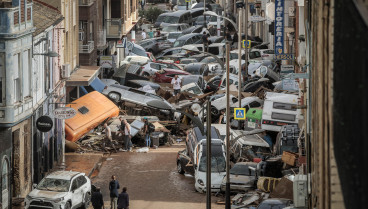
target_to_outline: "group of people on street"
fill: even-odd
[[[151,29],[148,33],[149,38],[159,37],[161,36],[161,32],[159,28],[156,29],[156,32],[152,31],[152,27]],[[148,39],[147,38],[147,33],[145,29],[143,29],[141,34],[142,40]]]
[[[110,199],[110,203],[111,209],[129,209],[129,196],[127,192],[127,187],[123,187],[121,192],[119,195],[118,189],[119,191],[120,187],[118,180],[116,180],[116,176],[114,175],[113,175],[110,182],[109,183]],[[95,193],[94,191],[91,197],[91,202],[94,209],[103,209],[104,207],[103,194],[102,196],[101,189],[97,186]]]
[[[120,117],[119,119],[121,122],[119,133],[122,134],[124,142],[124,147],[123,151],[128,151],[132,152],[131,131],[131,127],[127,120]],[[105,139],[102,146],[103,150],[107,151],[105,147],[106,145],[107,144],[111,146],[114,150],[114,152],[117,152],[117,150],[114,144],[113,145],[111,129],[106,122],[104,125]]]

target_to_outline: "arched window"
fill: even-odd
[[[2,203],[2,209],[7,209],[9,205],[9,163],[7,159],[4,159],[2,163],[1,176],[1,185]]]

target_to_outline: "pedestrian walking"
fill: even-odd
[[[129,196],[127,192],[127,188],[125,187],[123,187],[122,191],[119,195],[118,200],[118,209],[129,209]]]
[[[142,40],[145,40],[147,36],[146,31],[145,33],[145,29],[143,29],[141,34],[142,36]]]
[[[141,4],[142,10],[144,10],[145,2],[145,0],[141,0]]]
[[[161,35],[160,29],[158,27],[156,30],[156,37],[160,37]]]
[[[91,202],[94,209],[100,209],[104,208],[104,204],[102,192],[101,194],[100,189],[101,188],[97,187],[95,193],[94,191],[91,197]]]
[[[150,134],[151,133],[150,126],[151,125],[148,121],[148,118],[146,117],[144,117],[144,130],[146,145],[149,149],[151,143]]]
[[[181,79],[177,76],[179,75],[175,75],[175,76],[171,81],[171,82],[174,92],[175,100],[177,104],[178,102],[178,96],[181,90]]]
[[[122,151],[131,151],[132,153],[132,149],[131,146],[132,148],[131,135],[131,129],[130,125],[125,118],[124,120],[123,118],[124,128],[124,140],[125,150]]]
[[[116,176],[114,175],[111,177],[112,179],[109,184],[109,188],[111,201],[110,200],[111,209],[117,209],[117,200],[119,195],[118,190],[119,188],[120,190],[120,186],[119,183],[116,179]]]
[[[111,146],[114,150],[116,153],[117,151],[113,143],[112,139],[112,135],[110,127],[109,127],[106,122],[104,125],[105,130],[104,130],[106,135],[103,143],[103,148],[106,152],[107,151],[105,147],[105,145],[106,143]]]
[[[232,39],[232,46],[235,48],[237,48],[239,39],[238,36],[239,35],[235,32]]]

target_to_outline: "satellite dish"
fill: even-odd
[[[199,114],[200,110],[201,110],[201,106],[198,104],[196,103],[192,105],[191,108],[193,112]]]

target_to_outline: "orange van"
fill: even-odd
[[[66,140],[74,142],[80,139],[84,135],[99,125],[105,120],[119,115],[119,108],[111,101],[105,96],[97,91],[93,91],[81,97],[73,102],[73,104],[68,104],[67,107],[73,108],[77,113],[74,117],[65,120],[65,128]]]

